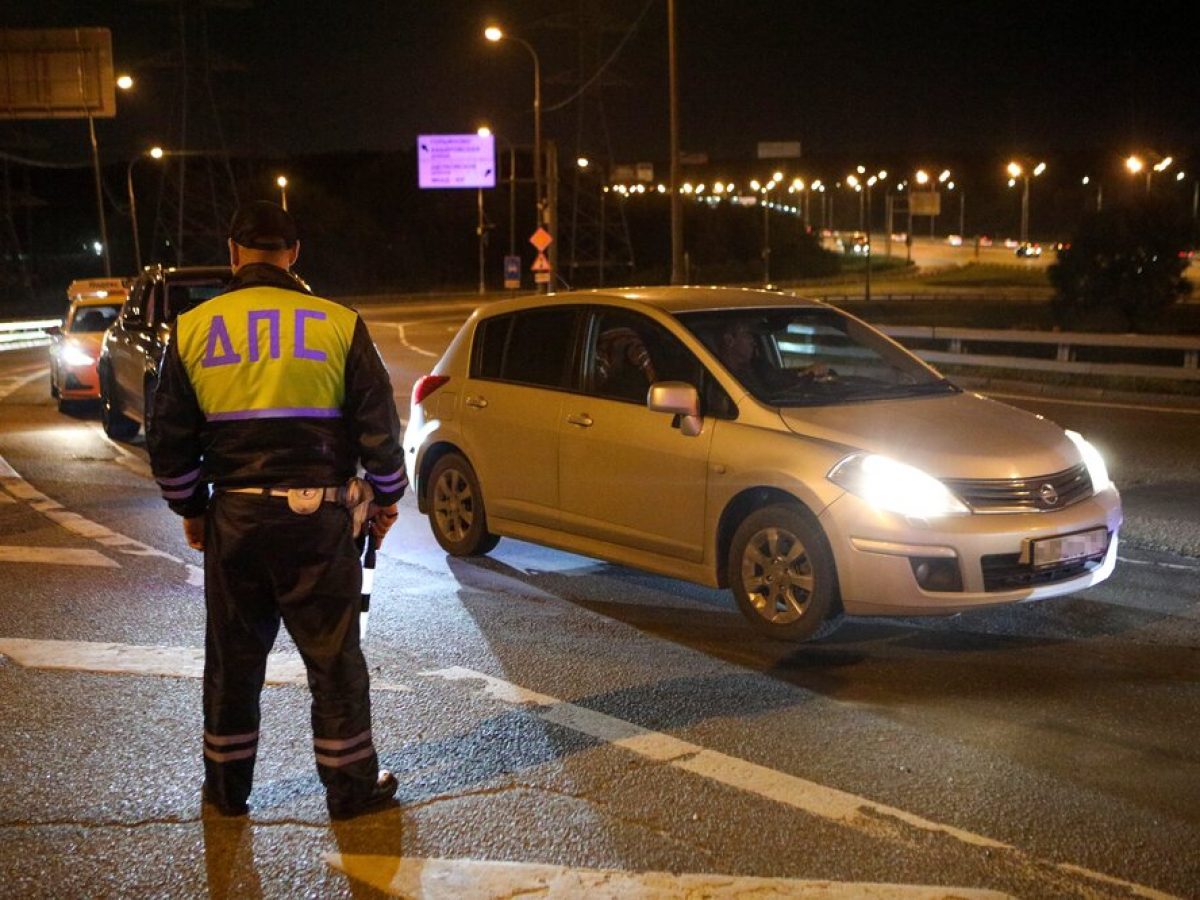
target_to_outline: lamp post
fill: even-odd
[[[1031,177],[1038,177],[1046,170],[1046,164],[1042,161],[1033,166],[1031,171],[1028,165],[1014,160],[1007,165],[1007,172],[1010,176],[1008,184],[1010,188],[1015,186],[1019,178],[1023,182],[1020,229],[1020,243],[1028,243],[1029,209],[1030,183]]]
[[[77,56],[76,65],[80,103],[86,115],[92,156],[94,181],[96,195],[97,209],[105,276],[111,277],[111,258],[103,199],[103,191],[98,146],[92,109],[87,103],[84,87],[83,64],[83,53],[81,49]],[[123,74],[115,79],[116,86],[122,90],[130,90],[133,86],[134,82],[131,76]],[[75,29],[77,46],[80,32]]]
[[[1131,174],[1136,175],[1145,170],[1146,182],[1146,192],[1149,196],[1151,189],[1151,180],[1154,172],[1163,172],[1172,165],[1174,159],[1170,156],[1162,157],[1155,153],[1149,151],[1146,156],[1156,160],[1153,164],[1149,164],[1138,155],[1130,155],[1125,161],[1126,167]]]
[[[860,194],[860,226],[865,235],[865,300],[870,301],[871,297],[872,243],[871,230],[871,202],[872,188],[878,183],[886,180],[888,176],[887,170],[883,170],[865,177],[865,168],[860,166],[858,175],[853,174],[846,177],[846,184]],[[865,202],[865,218],[862,214]]]
[[[770,243],[769,194],[782,179],[782,173],[776,172],[771,180],[764,184],[760,184],[756,179],[750,182],[751,189],[760,193],[763,212],[762,244],[761,255],[763,262],[763,285],[767,288],[770,284],[770,256],[771,250]]]
[[[484,35],[488,41],[495,43],[505,40],[512,40],[528,50],[533,62],[534,167],[535,200],[537,225],[540,229],[546,224],[542,169],[541,97],[540,61],[537,53],[531,44],[522,38],[507,34],[500,28],[494,25],[485,28]],[[553,272],[547,285],[548,290],[553,280]]]
[[[132,176],[133,168],[136,162],[148,156],[156,160],[164,158],[164,151],[161,147],[155,146],[146,153],[137,155],[131,159],[127,167],[127,189],[130,206],[130,211],[136,270],[139,274],[143,268],[140,244],[135,192]]]
[[[280,204],[283,210],[287,211],[288,207],[287,202],[287,190],[288,180],[285,175],[279,174],[275,180],[276,185],[280,188]]]
[[[1101,211],[1103,198],[1102,185],[1099,181],[1096,183],[1095,208],[1097,212]],[[1090,176],[1084,175],[1081,182],[1084,187],[1089,186],[1091,182]]]
[[[957,191],[959,198],[959,225],[958,234],[960,238],[965,238],[965,191],[960,188],[955,181],[949,179],[946,183],[947,190],[953,193]]]
[[[516,254],[515,245],[515,198],[516,176],[515,146],[502,135],[494,131],[486,124],[477,128],[477,134],[484,137],[491,135],[501,140],[508,149],[509,159],[509,174],[508,178],[509,188],[509,224],[508,233],[509,238],[508,255],[512,256]]]

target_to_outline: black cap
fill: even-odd
[[[280,205],[267,201],[254,201],[240,206],[231,221],[229,237],[238,245],[252,249],[265,250],[281,250],[293,248],[298,240],[296,225],[291,216]]]

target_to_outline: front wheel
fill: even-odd
[[[823,532],[815,521],[794,505],[776,504],[756,510],[741,523],[733,537],[729,560],[729,578],[734,595],[742,612],[759,632],[778,640],[802,641],[824,637],[836,630],[842,619],[835,564]]]
[[[499,541],[499,537],[487,531],[486,514],[479,483],[473,469],[464,457],[457,453],[449,453],[437,460],[429,476],[428,501],[431,529],[440,546],[453,556],[472,556],[485,554],[491,551]]]

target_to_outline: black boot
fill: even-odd
[[[327,802],[330,818],[340,820],[349,819],[363,814],[380,810],[393,804],[398,787],[398,781],[389,770],[380,770],[376,784],[366,795],[346,800],[335,801],[330,798]]]

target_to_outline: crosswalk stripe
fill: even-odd
[[[119,564],[95,550],[71,548],[0,545],[0,563],[25,563],[120,568]]]
[[[752,897],[820,898],[824,900],[926,900],[999,900],[1010,895],[990,890],[902,884],[846,882],[701,873],[637,872],[506,861],[465,859],[411,858],[330,852],[324,857],[330,866],[386,894],[425,900],[481,900],[530,894],[542,898],[588,898],[592,900],[614,900],[631,897],[651,897],[657,900],[679,900],[701,897],[717,900]]]
[[[0,654],[27,668],[74,671],[124,675],[160,676],[199,679],[203,674],[204,648],[13,638],[0,638]],[[269,654],[266,681],[269,685],[292,685],[308,687],[307,676],[303,661],[297,653],[282,652]],[[405,685],[380,679],[371,679],[371,691],[408,692],[412,689]]]

